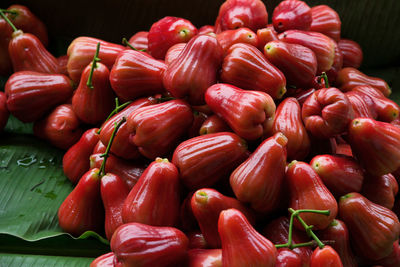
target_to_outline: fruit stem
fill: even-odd
[[[99,156],[104,158],[100,168],[99,174],[100,178],[104,176],[105,174],[105,170],[107,158],[109,157],[109,154],[111,147],[112,144],[116,134],[121,125],[126,121],[126,117],[122,117],[120,121],[117,123],[116,121],[114,124],[114,129],[112,133],[111,137],[108,143],[105,153]]]
[[[119,111],[127,106],[133,102],[131,101],[129,101],[121,105],[119,105],[119,101],[117,97],[115,99],[115,109],[112,111],[104,122],[103,124],[104,126],[104,123],[108,121],[111,117],[118,113]],[[100,133],[102,129],[102,126],[97,132],[97,134],[101,134]]]
[[[1,9],[0,10],[4,13],[8,13],[14,15],[18,15],[18,12],[13,10]]]
[[[95,68],[97,68],[97,61],[98,63],[101,59],[97,56],[99,56],[100,45],[100,41],[99,43],[98,41],[95,54],[93,58],[92,64],[89,75],[88,80],[86,85],[90,88],[92,89],[94,88],[92,82],[93,73]]]
[[[12,27],[13,31],[13,32],[17,32],[18,30],[15,26],[7,17],[4,13],[3,9],[0,9],[0,16]],[[6,12],[9,13],[11,12]]]
[[[322,72],[321,77],[320,75],[321,79],[323,79],[325,83],[325,87],[327,88],[331,87],[329,85],[329,81],[327,76],[325,72]]]
[[[122,41],[123,45],[127,46],[132,49],[136,51],[139,51],[146,52],[146,49],[137,49],[131,45],[125,37],[122,39]]]

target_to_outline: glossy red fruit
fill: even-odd
[[[363,184],[364,178],[364,171],[354,158],[344,156],[334,155],[318,155],[311,160],[310,164],[314,170],[319,176],[323,182],[326,187],[330,190],[334,196],[339,197],[348,193],[355,192],[360,192]]]
[[[391,253],[387,256],[373,263],[379,266],[390,267],[396,267],[400,265],[400,251],[399,240],[398,240],[393,243],[393,249]]]
[[[212,115],[208,117],[201,126],[199,130],[199,134],[201,135],[215,133],[222,132],[226,132],[230,131],[230,128],[223,119],[216,115]]]
[[[8,17],[15,26],[25,32],[30,33],[36,36],[46,48],[48,44],[48,38],[47,29],[44,23],[35,15],[30,11],[28,7],[21,5],[12,5],[6,9],[13,12],[12,14],[8,14]]]
[[[105,170],[106,173],[112,173],[116,175],[122,179],[127,185],[131,189],[137,182],[139,178],[145,170],[145,164],[140,162],[135,162],[135,163],[121,159],[109,153],[106,163]],[[104,158],[100,156],[105,152],[90,155],[90,168],[100,168]]]
[[[362,188],[361,194],[367,198],[371,201],[386,208],[391,209],[393,208],[396,196],[398,192],[398,184],[395,177],[391,174],[388,174],[379,176],[367,175]]]
[[[280,103],[277,109],[272,129],[273,134],[280,132],[288,139],[287,144],[287,156],[290,160],[297,159],[301,160],[305,158],[308,154],[310,149],[310,141],[306,130],[301,117],[301,108],[298,102],[295,98],[289,97]]]
[[[217,35],[216,37],[224,52],[225,53],[227,52],[230,47],[234,44],[239,43],[246,43],[257,47],[258,45],[258,38],[256,34],[254,32],[247,28],[238,28],[240,29],[228,30],[224,31],[218,34]]]
[[[59,66],[59,73],[64,75],[68,75],[67,65],[68,61],[68,56],[66,55],[62,55],[64,56],[59,56],[57,59]]]
[[[285,75],[288,84],[297,86],[298,87],[306,87],[311,84],[317,72],[317,59],[314,52],[310,49],[302,45],[286,43],[278,40],[267,43],[264,49],[264,54],[268,60],[282,71]]]
[[[363,59],[363,54],[362,49],[358,43],[352,40],[348,39],[340,39],[338,42],[339,47],[343,55],[343,67],[352,67],[357,69],[361,66]]]
[[[275,267],[298,267],[302,266],[301,263],[302,262],[300,257],[297,253],[292,250],[285,248],[281,248],[277,250],[277,257]]]
[[[351,249],[348,229],[344,222],[337,219],[335,219],[327,228],[323,230],[318,233],[319,238],[323,240],[331,240],[335,242],[331,246],[339,255],[344,267],[357,267],[358,265],[354,255]]]
[[[321,139],[328,138],[344,133],[347,129],[347,127],[354,116],[351,104],[346,95],[336,88],[330,87],[331,88],[320,89],[311,94],[304,103],[302,109],[302,116],[306,129],[314,136]]]
[[[107,239],[110,240],[113,234],[118,227],[123,224],[122,215],[122,210],[124,202],[129,193],[130,188],[128,186],[120,177],[111,173],[106,173],[101,179],[100,188],[101,196],[103,203],[105,211],[105,231]]]
[[[67,76],[56,74],[46,74],[27,71],[15,73],[9,78],[5,86],[5,91],[7,98],[7,107],[11,114],[23,122],[32,122],[39,119],[55,106],[64,102],[72,95],[73,89],[71,82]]]
[[[283,32],[287,30],[309,30],[312,22],[311,9],[306,3],[302,1],[292,0],[287,0],[280,2],[278,6],[274,9],[272,18],[272,22],[275,29],[279,32]]]
[[[361,164],[370,174],[378,176],[393,172],[400,167],[400,129],[390,123],[380,122],[367,118],[355,118],[349,125],[349,143],[355,156],[360,162]]]
[[[180,203],[179,200],[179,174],[176,167],[166,159],[158,158],[150,164],[143,173],[138,181],[129,193],[129,194],[124,203],[122,211],[122,218],[124,223],[133,222],[137,222],[155,226],[172,226],[176,225],[178,220]]]
[[[215,27],[211,25],[206,25],[202,26],[202,27],[198,29],[198,35],[205,34],[209,34],[213,35],[214,34],[215,36]]]
[[[258,49],[262,51],[263,51],[266,44],[272,41],[278,40],[278,35],[274,28],[272,27],[267,27],[265,28],[264,28],[257,30],[258,45]]]
[[[190,127],[187,132],[187,137],[190,138],[192,138],[201,135],[200,130],[202,126],[205,122],[206,121],[208,116],[205,114],[201,112],[195,111],[193,111],[193,121]],[[222,119],[218,119],[221,121],[222,121]],[[228,131],[230,130],[226,130],[224,131]]]
[[[165,91],[162,82],[162,76],[167,67],[163,62],[156,60],[146,53],[128,49],[130,50],[125,50],[119,54],[110,73],[110,80],[112,88],[119,98],[120,98],[124,101],[130,100],[134,100],[141,96],[149,96],[153,94],[162,93]]]
[[[322,249],[318,247],[315,249],[311,258],[311,262],[310,267],[343,267],[343,265],[340,258],[338,253],[331,247],[332,246],[327,245],[322,248]]]
[[[170,47],[167,52],[165,56],[165,63],[167,66],[171,64],[179,55],[183,50],[186,45],[186,43],[179,43]]]
[[[187,236],[189,240],[189,248],[192,249],[206,249],[208,246],[203,234],[202,235],[201,231],[195,231],[187,233]]]
[[[90,267],[114,267],[113,261],[114,263],[114,257],[115,257],[113,252],[109,252],[96,258],[92,263],[91,261]]]
[[[148,49],[148,32],[146,31],[140,31],[136,33],[129,39],[129,42],[134,48],[138,50],[147,51]]]
[[[1,92],[0,93],[0,132],[3,130],[7,123],[9,116],[9,111],[8,111],[6,103],[7,99],[5,93]]]
[[[358,255],[370,260],[379,260],[389,255],[393,249],[393,242],[398,239],[400,230],[400,224],[396,215],[390,210],[374,203],[357,193],[350,193],[340,198],[339,205],[340,217],[345,223],[349,230],[352,246],[356,253]]]
[[[75,236],[79,236],[87,231],[95,231],[99,233],[103,232],[104,210],[101,200],[100,189],[100,182],[99,169],[95,168],[88,171],[81,178],[76,186],[63,202],[58,211],[58,218],[60,227],[65,231]]]
[[[181,180],[189,189],[196,189],[210,186],[227,175],[242,162],[247,158],[247,146],[245,141],[235,134],[226,132],[209,134],[196,137],[182,142],[175,150],[173,156],[172,161],[179,170]]]
[[[302,45],[310,49],[315,53],[317,60],[318,67],[317,69],[317,73],[321,73],[329,70],[332,66],[334,62],[335,52],[335,43],[332,39],[321,33],[315,32],[304,31],[296,30],[289,30],[284,32],[279,35],[279,40],[289,43]]]
[[[257,91],[244,90],[228,84],[224,84],[216,84],[208,88],[205,96],[207,105],[213,110],[213,112],[225,120],[232,130],[241,137],[248,140],[255,140],[268,134],[271,130],[275,114],[275,110],[276,108],[272,98],[266,93]]]
[[[80,137],[79,141],[72,146],[63,156],[63,169],[64,173],[67,177],[72,183],[77,183],[82,176],[86,172],[90,169],[90,156],[92,153],[94,148],[99,141],[98,128],[93,128],[88,130]]]
[[[311,31],[319,32],[324,34],[330,37],[337,42],[340,40],[341,30],[341,22],[340,18],[338,14],[335,10],[330,7],[326,5],[319,5],[311,8],[312,22],[310,28]]]
[[[102,64],[106,65],[109,70],[111,69],[118,55],[121,51],[126,50],[124,46],[107,42],[102,40],[90,37],[78,37],[72,41],[68,48],[67,52],[68,58],[69,56],[67,67],[69,76],[75,83],[79,82],[81,74],[88,64],[93,60],[93,56],[95,53],[97,45],[100,41],[101,49],[98,57],[101,59]]]
[[[266,60],[263,54],[254,46],[247,44],[240,44],[236,44],[230,47],[224,59],[221,72],[221,81],[248,90],[252,90],[261,91],[269,94],[273,99],[280,99],[286,93],[286,80],[284,74],[276,67]]]
[[[275,210],[279,205],[281,189],[285,173],[286,163],[286,147],[288,140],[282,133],[278,133],[273,136],[263,141],[257,149],[251,154],[249,158],[233,171],[230,177],[230,182],[232,189],[239,200],[245,203],[250,203],[252,208],[258,212],[267,213]]]
[[[190,267],[222,267],[222,250],[220,249],[192,249],[188,251],[189,262],[188,265]]]
[[[13,31],[11,27],[4,19],[0,19],[0,76],[7,76],[11,74],[12,72],[12,64],[8,51],[9,42],[11,38],[12,34]]]
[[[336,83],[337,87],[341,90],[345,92],[350,91],[355,87],[361,85],[369,85],[376,88],[380,91],[387,97],[391,94],[391,90],[387,83],[382,79],[368,76],[360,71],[356,69],[351,67],[347,67],[339,71],[337,76]]]
[[[227,267],[241,267],[245,266],[264,267],[271,267],[275,266],[277,251],[273,243],[264,237],[255,230],[241,212],[235,209],[228,209],[221,212],[218,222],[218,229],[222,244],[222,266]]]
[[[44,139],[48,141],[53,145],[61,149],[66,150],[76,143],[80,138],[83,133],[83,129],[80,128],[81,124],[78,118],[74,112],[70,104],[64,104],[57,107],[46,117],[42,119],[35,122],[33,128],[34,134],[38,137]]]
[[[187,98],[188,102],[193,105],[200,105],[205,104],[204,99],[204,95],[207,88],[217,82],[217,73],[220,67],[222,61],[223,53],[222,49],[218,42],[215,38],[208,35],[198,35],[190,40],[178,57],[169,65],[163,76],[163,83],[166,89],[170,92],[172,96],[179,98]]]
[[[374,119],[387,122],[391,122],[399,117],[400,109],[399,105],[395,102],[384,96],[384,94],[380,91],[374,87],[367,85],[360,85],[353,88],[352,87],[352,91],[360,93],[366,102],[368,97],[372,99],[377,115]]]
[[[197,29],[191,22],[187,20],[182,18],[174,17],[167,16],[154,23],[151,27],[148,36],[148,51],[154,58],[159,59],[164,59],[166,53],[169,48],[175,44],[180,43],[186,43],[193,37],[197,34]]]
[[[303,213],[299,216],[309,225],[313,225],[315,229],[324,229],[329,226],[329,225],[336,216],[338,211],[337,203],[334,197],[323,183],[321,179],[311,166],[306,163],[302,162],[293,161],[288,167],[286,174],[286,177],[290,192],[290,207],[295,210],[304,209],[329,210],[330,212],[329,216],[312,213]],[[300,229],[305,229],[296,220],[294,225]]]
[[[210,248],[221,248],[221,241],[220,237],[218,233],[218,219],[221,211],[231,208],[237,209],[244,214],[249,221],[254,222],[254,215],[250,209],[248,208],[237,199],[225,196],[214,189],[204,188],[196,191],[193,195],[191,201],[191,207],[206,241]]]
[[[289,89],[287,95],[287,97],[292,97],[296,99],[300,105],[301,106],[302,106],[308,97],[313,94],[316,90],[313,88],[312,88],[305,90],[300,88],[298,89]]]
[[[114,105],[114,94],[110,84],[109,76],[110,72],[105,65],[97,61],[94,65],[90,64],[83,70],[78,88],[76,89],[72,98],[72,106],[75,113],[82,122],[89,124],[97,124],[103,122],[108,116],[113,109]],[[91,79],[91,84],[88,86],[88,79]],[[93,67],[93,72],[90,71]]]
[[[327,71],[326,70],[326,74],[330,83],[334,83],[335,82],[339,71],[342,69],[343,65],[343,56],[341,51],[340,48],[336,42],[334,42],[335,48],[335,52],[334,61],[331,68]]]
[[[372,97],[368,95],[358,91],[350,91],[345,93],[345,94],[351,103],[354,114],[354,118],[369,118],[376,119],[378,115],[377,112],[376,107],[376,103]]]
[[[165,156],[175,148],[180,139],[187,131],[191,125],[193,120],[193,114],[189,105],[185,102],[181,100],[172,100],[163,103],[142,107],[135,110],[127,117],[127,130],[131,133],[129,137],[129,141],[137,146],[140,153],[150,159],[154,159],[157,157]]]
[[[102,124],[100,135],[100,139],[105,147],[107,146],[112,134],[114,128],[114,124],[119,121],[124,117],[126,118],[135,110],[142,107],[147,106],[155,102],[155,100],[151,98],[140,98],[130,104],[121,111],[114,115],[109,119]],[[137,146],[128,142],[129,136],[131,132],[128,129],[126,122],[121,125],[121,126],[116,134],[110,150],[113,154],[125,159],[136,159],[140,157],[140,154]]]
[[[246,27],[250,29],[255,32],[259,29],[267,26],[268,22],[268,14],[265,6],[263,2],[259,0],[226,0],[221,6],[219,10],[218,16],[215,23],[215,33],[219,33],[226,30],[231,30]]]
[[[180,209],[179,220],[179,228],[183,230],[187,233],[193,232],[197,232],[201,233],[197,220],[194,215],[191,206],[191,200],[194,193],[194,191],[190,191],[181,203]],[[203,238],[205,237],[202,234]],[[205,238],[204,241],[205,243]]]
[[[111,240],[111,250],[115,253],[115,258],[114,262],[115,266],[133,266],[152,267],[157,266],[161,267],[168,266],[180,266],[182,260],[184,260],[187,252],[188,240],[184,233],[175,228],[169,227],[163,227],[151,226],[139,223],[128,223],[119,227],[114,234]]]

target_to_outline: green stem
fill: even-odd
[[[18,15],[18,12],[13,10],[1,9],[0,10],[4,13],[8,13],[14,15]]]
[[[107,146],[105,153],[100,156],[104,158],[99,171],[99,176],[102,177],[105,175],[105,170],[107,158],[109,157],[109,154],[111,147],[112,144],[116,134],[121,125],[126,121],[126,117],[122,117],[120,121],[118,122],[119,123],[115,122],[113,131],[110,139]]]
[[[123,45],[127,46],[133,50],[138,51],[146,52],[146,49],[137,49],[131,45],[125,37],[122,39],[122,41]]]
[[[7,17],[4,13],[3,10],[0,9],[0,16],[12,27],[13,31],[13,32],[17,32],[18,30],[15,26]]]
[[[103,124],[104,126],[104,123],[108,121],[110,118],[116,114],[121,110],[133,102],[131,101],[129,101],[121,105],[119,105],[119,101],[117,97],[115,99],[115,109],[112,111],[104,122]],[[101,127],[97,132],[97,134],[101,134],[100,133],[102,129]]]
[[[92,79],[93,75],[94,69],[97,68],[97,62],[101,61],[100,60],[100,58],[98,58],[100,47],[100,42],[98,42],[97,45],[95,54],[93,58],[92,65],[90,71],[88,80],[86,85],[90,88],[93,89]]]
[[[295,244],[292,245],[291,249],[302,247],[311,246],[315,246],[316,244],[317,243],[313,240],[308,242]]]
[[[331,87],[329,85],[329,81],[326,73],[324,72],[323,71],[320,77],[323,79],[324,79],[325,85],[326,89],[327,88]]]

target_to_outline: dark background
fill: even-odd
[[[138,31],[143,30],[148,30],[155,21],[167,15],[182,17],[188,19],[195,25],[199,27],[205,24],[213,24],[217,15],[219,7],[224,1],[220,0],[140,0],[57,0],[22,0],[18,1],[2,0],[1,7],[6,8],[10,5],[18,3],[28,6],[34,13],[46,23],[52,43],[52,50],[65,51],[68,44],[73,38],[83,35],[101,38],[110,41],[120,43],[123,36],[128,38]],[[306,2],[311,6],[326,4],[338,11],[342,21],[342,37],[350,38],[360,43],[364,51],[365,57],[363,68],[397,66],[400,59],[400,0],[311,0]],[[270,19],[274,8],[280,1],[276,0],[265,1]]]

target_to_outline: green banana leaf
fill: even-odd
[[[0,259],[2,267],[12,267],[16,266],[21,267],[44,266],[54,266],[61,267],[63,266],[68,267],[68,266],[81,267],[79,266],[85,267],[89,266],[93,259],[91,258],[76,257],[58,256],[28,255],[30,254],[12,254],[0,253]]]

